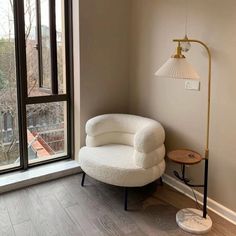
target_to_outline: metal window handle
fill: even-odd
[[[35,44],[34,48],[37,50],[39,50],[39,45],[37,44]]]

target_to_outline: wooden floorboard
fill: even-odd
[[[14,230],[16,235],[34,236],[37,236],[37,232],[35,228],[34,227],[33,223],[30,221],[26,221],[26,222],[16,225],[14,225]]]
[[[29,236],[52,236],[56,235],[63,236],[118,236],[122,235],[129,236],[185,236],[192,235],[183,231],[176,225],[175,216],[179,209],[189,207],[195,207],[195,202],[171,188],[165,185],[162,187],[157,182],[143,188],[138,188],[130,189],[128,206],[129,211],[125,212],[123,209],[123,198],[124,192],[123,188],[107,185],[86,176],[85,187],[80,187],[81,175],[75,175],[4,194],[0,196],[0,236],[4,235]],[[208,212],[213,221],[213,230],[206,235],[213,236],[236,236],[236,226],[223,219],[214,213]]]
[[[27,207],[27,203],[25,202],[25,198],[27,197],[24,189],[21,190],[9,193],[5,195],[3,195],[3,201],[4,201],[10,217],[12,224],[19,224],[24,222],[30,220],[30,218],[27,211],[26,212]]]
[[[11,222],[8,212],[6,205],[4,201],[3,197],[0,196],[0,229],[5,228],[7,228],[11,227]]]
[[[0,230],[0,235],[3,236],[14,236],[15,234],[12,226],[9,226],[5,227],[1,227]]]

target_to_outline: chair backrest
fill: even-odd
[[[88,121],[86,125],[86,134],[87,132],[86,145],[89,146],[99,146],[109,144],[121,144],[133,146],[134,144],[134,137],[137,132],[146,127],[150,125],[154,125],[158,122],[151,119],[133,115],[123,114],[104,114],[106,115],[101,115],[93,118]]]

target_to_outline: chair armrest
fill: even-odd
[[[161,124],[157,123],[156,124],[152,124],[147,126],[136,133],[134,139],[134,147],[136,151],[143,153],[149,153],[155,150],[163,144],[165,140],[165,133],[164,129]]]
[[[158,165],[162,162],[164,161],[165,153],[165,148],[164,144],[162,145],[153,151],[148,153],[142,153],[135,150],[133,156],[135,162],[138,167],[146,169],[151,168],[154,166]]]
[[[103,133],[105,133],[106,130],[104,126],[105,126],[108,121],[107,119],[106,119],[102,116],[96,116],[96,117],[89,119],[86,124],[85,130],[87,135],[94,137],[95,136],[99,135]]]

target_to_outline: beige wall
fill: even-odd
[[[128,50],[129,30],[129,23],[130,1],[126,0],[80,0],[80,41],[81,77],[80,81],[81,103],[81,143],[84,144],[84,130],[85,122],[90,118],[98,114],[120,112],[128,112],[128,70],[129,54]]]
[[[132,0],[131,30],[132,32],[131,41],[130,92],[130,112],[154,118],[162,122],[166,130],[166,143],[168,150],[181,147],[187,147],[203,153],[205,136],[206,92],[207,64],[207,55],[201,47],[193,45],[191,51],[187,56],[197,69],[201,77],[201,92],[190,91],[184,90],[184,81],[176,80],[155,78],[154,73],[169,57],[173,52],[175,45],[170,41],[175,37],[184,37],[185,0]],[[236,68],[235,64],[236,46],[236,0],[217,1],[213,0],[189,0],[190,4],[189,35],[205,42],[210,46],[213,56],[212,114],[211,123],[209,182],[209,197],[229,208],[236,211],[236,135]],[[200,165],[188,169],[188,173],[197,183],[203,170]],[[168,163],[167,173],[171,174],[173,169],[179,166]]]
[[[74,95],[77,102],[77,114],[76,118],[77,130],[79,129],[79,119],[81,119],[81,143],[84,144],[84,127],[86,120],[98,114],[114,112],[129,112],[156,119],[163,123],[167,132],[166,145],[168,150],[181,147],[187,147],[203,153],[205,136],[206,100],[207,55],[199,45],[192,45],[192,49],[187,56],[197,69],[201,77],[201,92],[190,91],[184,90],[184,81],[179,80],[159,79],[154,76],[154,72],[167,60],[176,47],[170,40],[175,37],[183,37],[184,33],[185,13],[185,0],[80,0],[80,44],[81,56],[80,101],[78,92]],[[236,68],[233,63],[235,59],[236,49],[236,29],[233,25],[236,21],[236,0],[217,1],[213,0],[188,0],[190,4],[189,35],[205,42],[210,46],[213,56],[213,65],[212,108],[209,179],[209,197],[231,209],[236,211],[236,203],[235,199],[236,187],[235,181],[236,177],[236,108],[235,104],[236,98]],[[202,165],[192,167],[187,170],[189,176],[197,182],[201,181],[200,177],[203,170]],[[179,167],[168,162],[167,174],[172,174],[172,170]],[[80,102],[81,111],[79,109]]]

